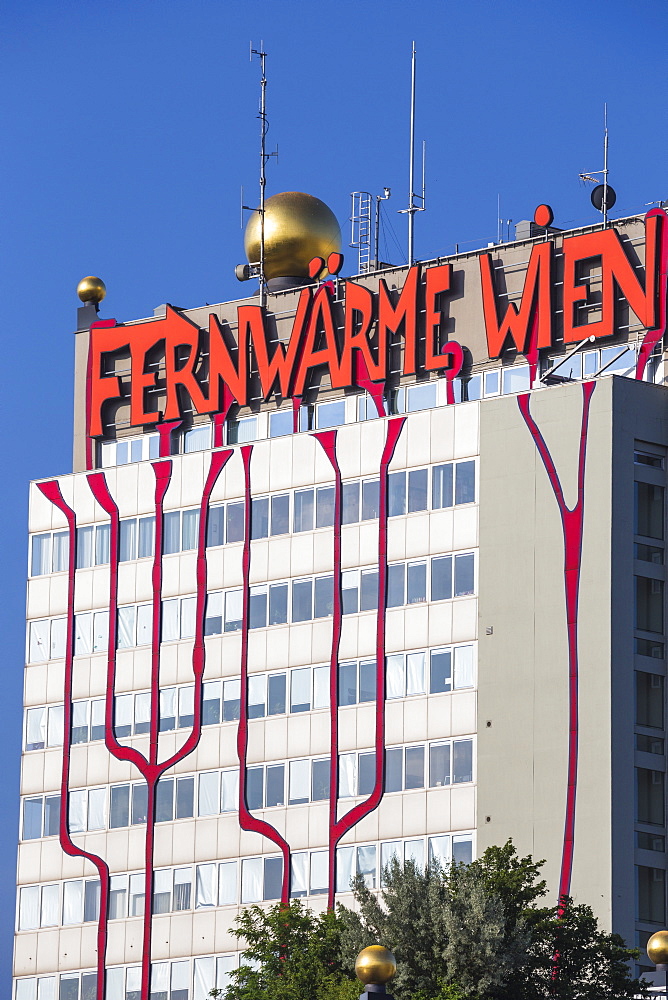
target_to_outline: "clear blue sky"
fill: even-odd
[[[278,142],[281,158],[268,167],[268,193],[302,189],[327,201],[339,218],[347,244],[350,191],[393,189],[388,211],[398,241],[384,257],[399,263],[405,253],[405,217],[395,213],[406,205],[410,53],[413,38],[418,50],[417,138],[427,140],[428,211],[416,218],[416,255],[423,260],[461,247],[479,247],[496,238],[498,194],[503,218],[527,219],[540,201],[552,204],[558,227],[592,223],[598,218],[577,173],[602,167],[602,108],[609,105],[611,182],[619,193],[613,216],[643,211],[645,203],[668,197],[668,143],[665,70],[668,6],[664,0],[609,0],[604,4],[526,0],[361,0],[322,4],[290,0],[60,0],[5,0],[0,15],[0,214],[1,241],[3,490],[2,555],[3,718],[0,733],[3,793],[0,817],[0,881],[5,917],[0,926],[0,977],[9,981],[18,811],[28,480],[67,472],[71,465],[72,363],[77,281],[86,274],[102,275],[109,290],[101,314],[123,320],[149,315],[163,301],[189,307],[245,294],[232,269],[244,259],[238,209],[241,184],[251,204],[257,193],[258,65],[249,63],[249,43],[264,40],[268,56],[269,149]]]

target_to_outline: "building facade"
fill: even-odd
[[[665,483],[668,446],[663,345],[668,235],[665,212],[566,233],[534,225],[527,238],[471,254],[341,280],[334,260],[331,279],[258,298],[187,311],[161,306],[151,319],[122,324],[100,319],[90,303],[80,310],[76,344],[74,473],[31,485],[21,822],[17,886],[14,1000],[203,1000],[239,961],[233,921],[241,906],[302,897],[315,909],[350,899],[350,879],[357,873],[377,889],[389,858],[464,862],[511,836],[520,852],[543,858],[553,900],[562,891],[592,905],[605,926],[640,944],[665,922]]]

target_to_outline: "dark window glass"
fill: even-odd
[[[404,585],[405,568],[404,564],[395,564],[388,566],[387,585],[387,607],[390,608],[403,606],[405,602]]]
[[[406,748],[405,753],[405,789],[421,788],[424,787],[424,746]]]
[[[163,778],[158,781],[156,792],[156,822],[164,822],[173,820],[174,816],[174,778]]]
[[[78,976],[75,978],[61,978],[59,992],[59,1000],[79,1000],[79,979]]]
[[[312,764],[312,801],[321,801],[329,798],[330,790],[330,761],[327,759],[314,760]]]
[[[99,702],[93,701],[91,704],[91,740],[94,741],[104,739],[105,734],[104,713],[104,702]],[[97,715],[96,710],[96,705],[99,705],[100,709],[100,715]]]
[[[649,466],[649,467],[662,469],[664,464],[663,458],[661,456],[640,452],[634,452],[634,463]]]
[[[59,834],[61,800],[59,795],[46,795],[44,801],[44,837],[53,836]]]
[[[218,685],[209,687],[206,683],[204,686],[202,716],[204,725],[218,724],[221,720],[220,689]]]
[[[657,659],[663,659],[665,650],[663,642],[635,637],[635,651],[638,655],[647,656]]]
[[[293,581],[292,590],[292,621],[297,622],[308,621],[312,619],[312,580],[305,580],[303,581]]]
[[[265,803],[266,807],[281,806],[285,804],[284,782],[284,764],[266,766],[266,792]]]
[[[651,578],[636,576],[635,627],[640,630],[659,633],[663,632],[663,581]]]
[[[101,886],[99,879],[85,881],[84,889],[84,922],[96,921],[99,919]]]
[[[130,785],[111,786],[110,819],[110,828],[121,828],[129,825],[129,815]]]
[[[139,519],[139,531],[138,558],[145,558],[154,556],[155,542],[155,516],[147,516]]]
[[[664,755],[664,740],[660,738],[643,734],[636,734],[636,748],[638,751],[660,755]]]
[[[283,858],[266,858],[264,861],[264,892],[263,897],[264,901],[281,899],[283,872]]]
[[[428,469],[411,470],[408,475],[408,512],[425,511],[427,507]]]
[[[351,483],[343,483],[342,488],[342,524],[357,523],[360,519],[360,486],[359,482],[353,482]]]
[[[403,750],[399,748],[395,749],[386,750],[385,755],[385,792],[391,792],[401,791],[403,787]]]
[[[286,673],[269,675],[268,680],[268,706],[267,715],[273,715],[285,713],[286,707]]]
[[[267,626],[267,588],[258,589],[252,588],[250,593],[249,624],[249,628],[258,628]]]
[[[252,499],[251,516],[251,537],[254,539],[266,538],[269,534],[269,498]]]
[[[207,547],[214,547],[224,544],[224,523],[225,509],[223,505],[219,505],[210,508],[208,512],[206,542]]]
[[[641,482],[635,482],[635,533],[643,536],[660,539],[664,538],[664,516],[663,512],[664,502],[664,490],[662,486]]]
[[[431,600],[435,601],[452,598],[452,558],[450,555],[431,559]]]
[[[164,534],[163,543],[163,552],[166,554],[172,554],[180,551],[180,511],[168,512],[163,515],[163,530]]]
[[[38,839],[42,837],[42,821],[43,801],[42,796],[24,800],[23,809],[23,840]]]
[[[635,543],[634,548],[634,555],[635,559],[652,563],[656,565],[662,565],[664,557],[664,550],[660,547],[643,543]]]
[[[193,816],[194,812],[194,777],[190,776],[176,779],[176,819],[189,818]]]
[[[429,747],[429,783],[430,787],[438,787],[450,784],[450,744],[436,744]]]
[[[363,521],[378,518],[379,514],[379,480],[370,480],[362,482],[362,509],[361,520]]]
[[[665,921],[665,871],[657,868],[641,866],[637,866],[638,884],[638,917],[640,921],[664,925]]]
[[[244,534],[244,502],[237,502],[226,505],[226,542],[230,543],[242,541]]]
[[[434,467],[432,473],[432,509],[438,509],[450,507],[453,505],[453,467],[451,463]]]
[[[333,613],[333,575],[315,578],[315,609],[314,618],[330,617]]]
[[[145,823],[147,818],[147,785],[143,783],[141,784],[136,784],[132,786],[132,812],[131,821],[133,825]]]
[[[81,1000],[96,1000],[97,996],[97,975],[94,973],[82,973],[81,990]]]
[[[664,790],[664,777],[661,771],[642,768],[636,768],[637,794],[637,818],[638,822],[663,826],[665,821]]]
[[[455,504],[464,504],[474,502],[475,498],[475,461],[468,461],[456,463],[455,486]]]
[[[388,478],[388,516],[394,516],[402,515],[406,513],[406,472],[396,472],[390,474]]]
[[[665,848],[665,837],[652,833],[638,831],[636,834],[636,846],[640,849],[664,852]]]
[[[339,704],[343,706],[349,705],[353,705],[357,703],[357,662],[339,664],[338,682],[339,686]]]
[[[130,561],[137,558],[137,523],[136,519],[122,519],[120,522],[119,561]]]
[[[472,552],[455,556],[454,585],[454,597],[470,595],[474,594],[474,556]]]
[[[294,525],[293,530],[297,532],[305,531],[313,529],[314,503],[314,491],[311,489],[296,491],[294,495],[294,517],[293,521]]]
[[[407,567],[407,603],[412,604],[426,601],[427,579],[427,567],[425,562],[418,562],[416,563],[409,563]]]
[[[264,801],[263,797],[264,767],[252,767],[247,769],[246,796],[247,806],[251,811],[263,808]]]
[[[286,534],[290,531],[289,522],[290,498],[288,494],[271,497],[271,535],[278,535]]]
[[[359,594],[358,590],[359,582],[359,573],[356,571],[342,573],[342,610],[343,614],[356,613],[359,609]]]
[[[663,728],[664,722],[664,681],[662,676],[641,671],[636,671],[636,721],[638,725],[656,728]]]
[[[359,695],[358,702],[362,703],[375,701],[376,695],[376,664],[375,660],[365,660],[360,663],[359,672]]]
[[[377,610],[378,592],[378,570],[368,570],[361,572],[360,611]]]
[[[375,783],[375,753],[362,753],[358,755],[358,794],[363,795],[369,795],[373,791]]]
[[[316,528],[333,526],[334,522],[335,504],[335,487],[319,487],[316,492]]]
[[[451,690],[451,653],[448,649],[447,650],[432,651],[430,658],[430,693],[437,693],[446,692]]]
[[[472,781],[473,777],[472,768],[472,740],[460,740],[453,743],[453,783],[467,782]]]
[[[452,847],[452,860],[456,863],[470,864],[472,860],[472,844],[471,840],[460,840],[454,839]]]
[[[287,623],[288,617],[288,584],[276,584],[269,587],[269,624],[271,625]]]

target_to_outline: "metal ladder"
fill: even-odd
[[[350,247],[358,250],[358,273],[363,274],[371,271],[372,261],[372,210],[373,200],[370,192],[358,191],[351,194],[352,204],[350,222],[351,220],[351,238]]]

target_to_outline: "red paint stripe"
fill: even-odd
[[[375,723],[375,779],[373,791],[364,801],[356,805],[330,827],[330,853],[336,851],[336,847],[341,838],[367,815],[377,808],[383,796],[385,761],[385,673],[386,617],[388,563],[387,556],[388,498],[388,482],[389,466],[405,422],[404,416],[389,420],[386,440],[381,459],[380,470],[378,565],[378,602],[376,632],[376,700]],[[338,746],[332,748],[332,753],[338,754]]]
[[[67,520],[69,536],[67,627],[64,682],[64,734],[61,779],[59,839],[62,849],[68,856],[85,858],[94,865],[100,878],[100,908],[97,935],[97,975],[96,994],[97,1000],[105,1000],[105,976],[108,929],[107,922],[109,887],[109,867],[99,856],[77,847],[70,835],[68,814],[72,716],[72,691],[74,640],[74,611],[76,552],[76,514],[64,501],[58,482],[55,480],[38,484],[38,488],[46,498],[64,514]]]
[[[247,445],[241,448],[244,471],[244,537],[242,561],[243,589],[243,603],[241,641],[240,687],[240,716],[237,734],[237,750],[240,770],[239,777],[239,819],[242,829],[259,833],[275,844],[281,850],[283,858],[283,875],[281,901],[283,905],[288,905],[290,889],[290,852],[289,845],[273,825],[252,815],[247,805],[246,795],[248,733],[248,649],[250,590],[251,536],[252,519],[251,506],[252,501],[250,467],[253,445]]]
[[[655,329],[647,331],[641,345],[637,361],[635,379],[642,380],[648,360],[654,347],[662,338],[666,331],[666,305],[668,262],[668,217],[663,209],[656,208],[647,213],[646,218],[657,217],[657,224],[660,228],[660,235],[658,295],[659,323]],[[645,282],[649,279],[646,273]]]
[[[597,382],[593,380],[582,383],[583,403],[577,474],[577,501],[572,509],[566,505],[562,487],[554,462],[544,439],[530,412],[530,393],[518,395],[518,405],[542,460],[560,512],[564,544],[564,579],[568,648],[569,735],[568,742],[567,787],[565,822],[559,885],[559,898],[569,894],[572,874],[574,846],[578,761],[579,715],[578,694],[578,610],[584,511],[585,464],[590,402]]]
[[[167,458],[171,456],[172,452],[172,432],[180,427],[183,421],[178,420],[157,424],[156,429],[159,436],[159,454],[160,458]]]

